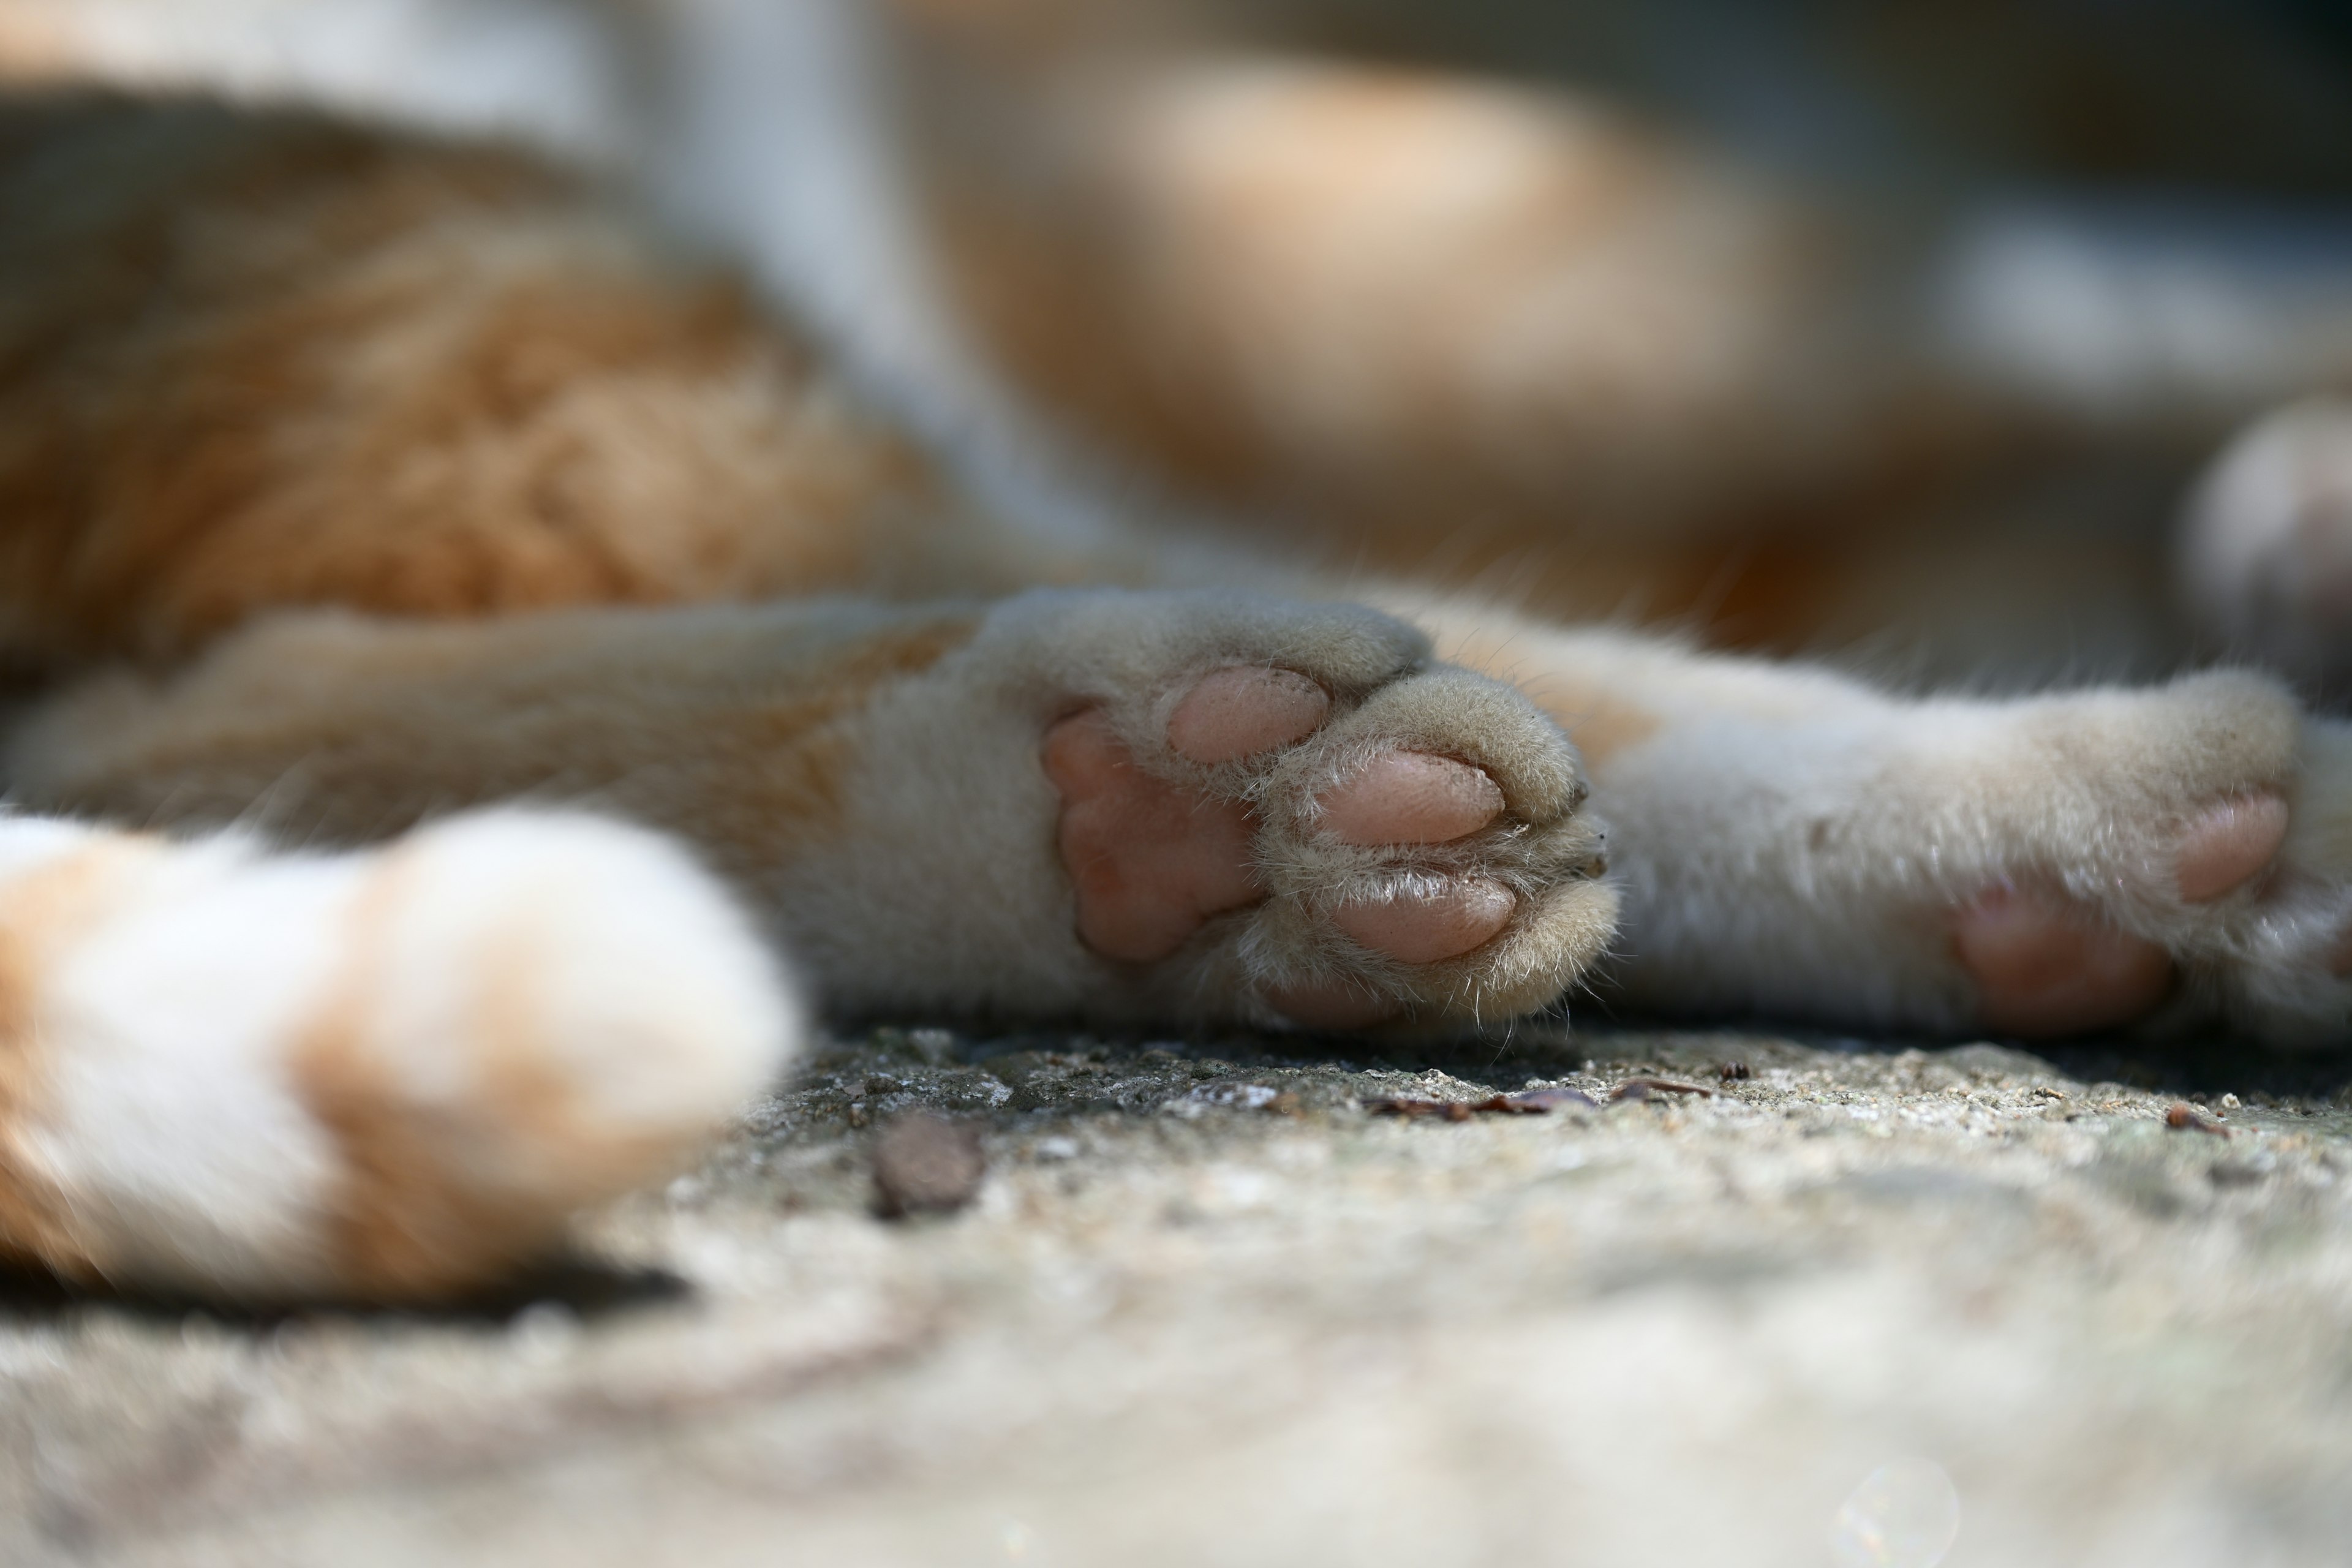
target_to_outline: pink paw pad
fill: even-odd
[[[2143,1016],[2161,1002],[2171,985],[2171,962],[2162,947],[2097,921],[2089,911],[2055,897],[2002,888],[1985,893],[1960,910],[1953,929],[1954,951],[1979,987],[1979,1019],[1990,1029],[2029,1037],[2053,1037],[2118,1026]]]
[[[1323,827],[1343,843],[1363,847],[1441,844],[1459,839],[1486,827],[1502,812],[1505,803],[1498,786],[1482,771],[1453,759],[1411,752],[1397,752],[1380,756],[1323,796]]]
[[[1093,710],[1056,723],[1046,735],[1043,763],[1063,803],[1057,836],[1062,862],[1076,890],[1078,934],[1088,947],[1105,957],[1139,963],[1172,954],[1210,916],[1255,902],[1264,894],[1250,865],[1251,818],[1244,807],[1170,784],[1140,770],[1102,711]]]
[[[2179,895],[2186,903],[2203,903],[2221,898],[2251,881],[2273,861],[2286,837],[2290,816],[2286,802],[2275,794],[2263,793],[2232,797],[2210,806],[2191,822],[2180,839],[2175,865]]]
[[[1062,803],[1056,841],[1076,898],[1078,936],[1096,953],[1121,962],[1148,963],[1170,957],[1213,916],[1256,904],[1268,895],[1251,857],[1258,818],[1247,805],[1220,796],[1204,782],[1166,778],[1139,765],[1104,710],[1090,710],[1055,723],[1045,737],[1041,762]],[[1316,826],[1345,845],[1370,847],[1440,845],[1475,835],[1503,814],[1504,794],[1484,771],[1451,758],[1401,750],[1381,754],[1324,794]],[[1202,676],[1172,708],[1165,731],[1169,751],[1186,762],[1208,768],[1263,756],[1313,736],[1330,714],[1331,698],[1316,681],[1286,669],[1234,666]],[[1339,933],[1373,954],[1407,965],[1454,959],[1491,941],[1511,922],[1518,895],[1491,878],[1431,875],[1379,901],[1341,904],[1328,918]],[[1310,1027],[1355,1028],[1395,1015],[1400,1005],[1343,983],[1292,988],[1268,999],[1287,1016]]]
[[[1456,957],[1480,947],[1505,929],[1516,909],[1517,899],[1507,888],[1484,879],[1461,879],[1421,895],[1385,902],[1342,906],[1333,916],[1333,924],[1362,946],[1403,963],[1426,963]]]
[[[1238,760],[1298,742],[1320,727],[1331,706],[1328,695],[1309,678],[1286,669],[1229,666],[1203,677],[1174,709],[1166,736],[1171,748],[1192,762],[1210,766]]]

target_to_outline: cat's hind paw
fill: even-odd
[[[1555,725],[1509,687],[1429,660],[1416,634],[1366,611],[1291,607],[1287,624],[1252,627],[1247,615],[1172,653],[1165,668],[1086,700],[1047,729],[1042,762],[1061,800],[1056,843],[1075,896],[1076,932],[1093,954],[1131,970],[1158,995],[1230,999],[1220,1011],[1314,1027],[1504,1019],[1553,1002],[1599,953],[1614,927],[1615,894],[1604,881],[1603,831],[1580,809],[1587,791],[1573,751]]]

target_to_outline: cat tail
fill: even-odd
[[[558,1247],[568,1215],[668,1172],[782,1068],[802,1041],[803,1021],[787,980],[736,901],[677,844],[644,829],[574,813],[509,808],[447,817],[372,852],[276,854],[243,833],[182,842],[35,816],[0,816],[0,1254],[81,1283],[232,1300],[424,1300],[467,1291]]]

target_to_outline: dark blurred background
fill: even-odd
[[[2153,184],[2283,198],[2331,201],[2352,192],[2352,8],[2332,0],[1259,0],[1222,3],[1228,23],[1298,47],[1606,89],[1755,155],[1863,180]]]

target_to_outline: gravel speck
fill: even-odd
[[[986,1173],[986,1161],[976,1125],[917,1111],[895,1119],[877,1140],[873,1153],[873,1171],[878,1210],[887,1216],[953,1212],[972,1201]]]

